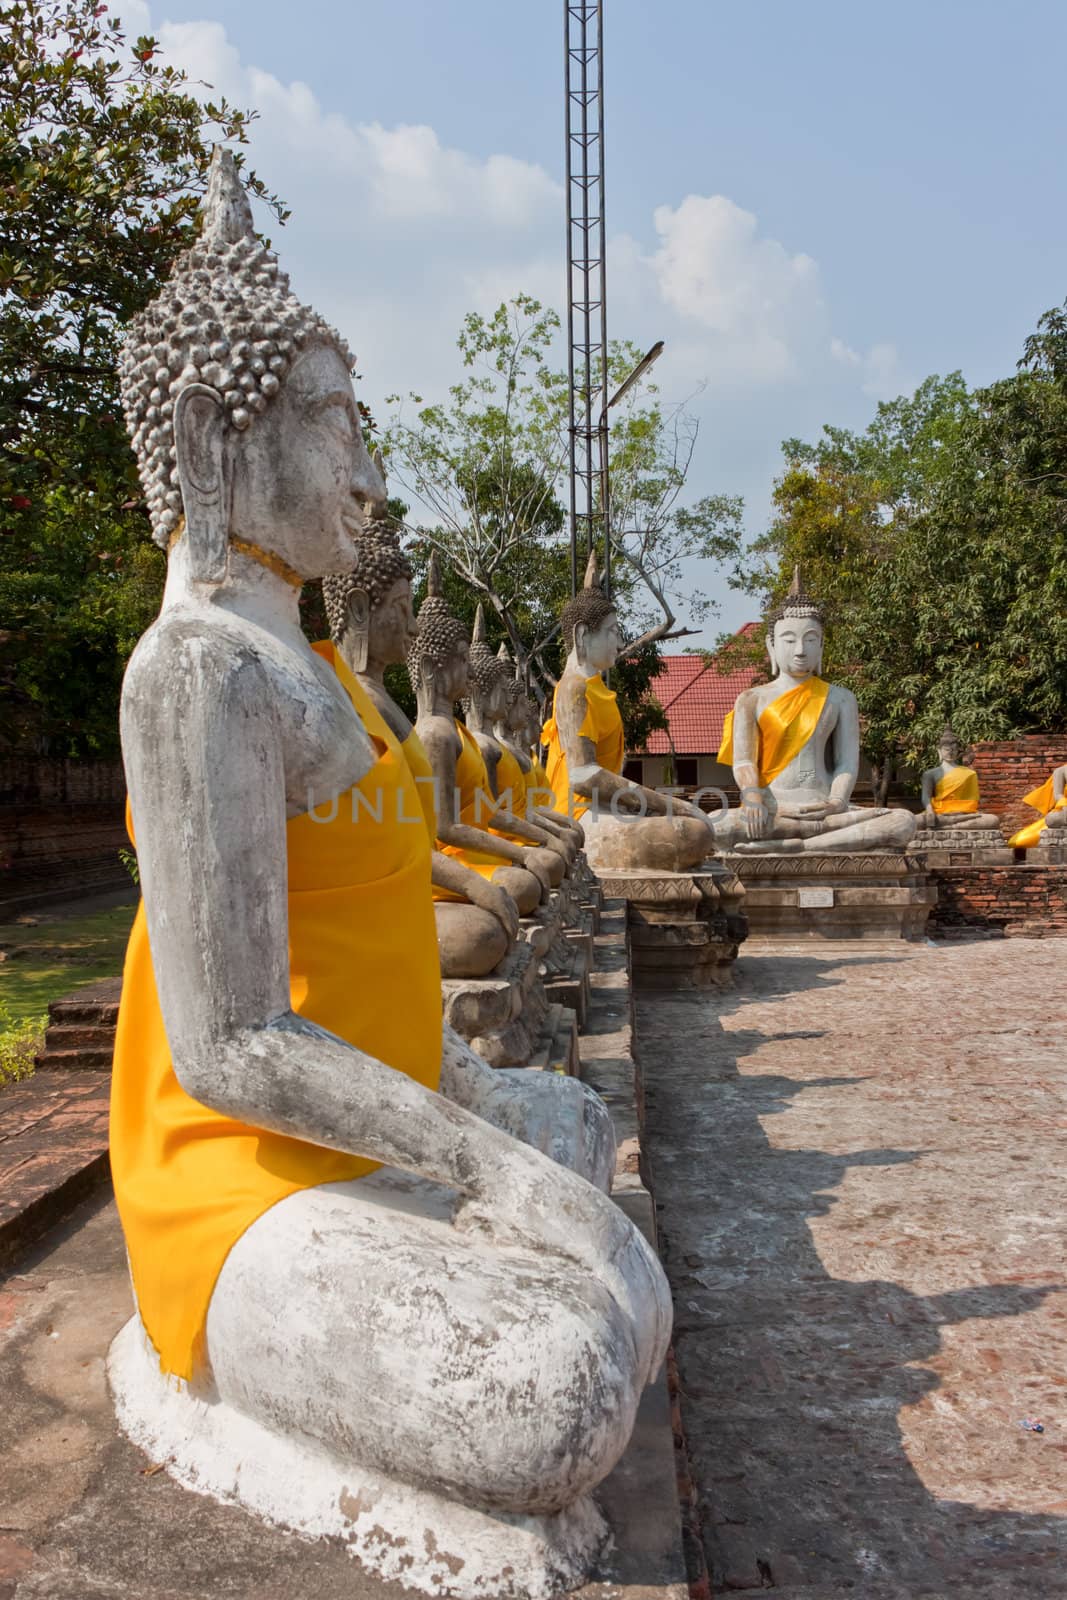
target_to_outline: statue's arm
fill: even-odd
[[[1067,791],[1067,764],[1057,767],[1052,776],[1052,789],[1054,802],[1059,802]]]
[[[557,690],[555,716],[567,762],[570,787],[576,796],[608,803],[621,815],[694,815],[708,825],[708,816],[697,807],[679,797],[662,794],[608,770],[598,763],[595,743],[580,732],[587,712],[587,700],[583,684],[563,679]]]
[[[932,804],[939,774],[935,768],[923,773],[921,783],[921,795],[922,813],[928,824],[936,823],[937,817],[932,808]]]
[[[835,759],[830,788],[830,799],[840,811],[848,809],[859,772],[860,758],[860,729],[858,703],[852,692],[834,686],[830,691],[837,713],[837,721],[832,735]]]
[[[742,811],[749,839],[766,838],[771,833],[773,806],[769,798],[770,791],[761,786],[758,763],[759,755],[758,701],[755,690],[742,691],[735,703],[732,728],[733,752],[733,774],[739,790]]]
[[[431,880],[434,887],[455,893],[473,905],[492,914],[502,925],[512,942],[518,937],[520,917],[515,902],[506,891],[466,866],[460,861],[435,849],[432,855]]]
[[[461,823],[455,816],[455,787],[457,736],[452,727],[440,726],[435,719],[418,725],[419,735],[434,773],[437,795],[437,829],[440,842],[459,848],[488,852],[516,865],[526,865],[523,847],[501,837],[490,837],[485,830]]]
[[[481,1198],[496,1188],[491,1168],[508,1155],[509,1142],[465,1111],[291,1010],[288,953],[285,778],[276,691],[251,653],[200,637],[135,657],[123,693],[122,737],[133,811],[149,936],[161,1007],[177,1078],[190,1097],[240,1122],[398,1166]]]

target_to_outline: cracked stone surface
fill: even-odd
[[[1067,939],[872,949],[859,945],[744,950],[732,990],[640,998],[638,1032],[661,1241],[674,1292],[682,1404],[714,1592],[764,1588],[785,1600],[921,1600],[1067,1595],[1067,1317],[1064,998],[1067,993]],[[1027,1416],[1044,1422],[1041,1435],[1019,1426]]]

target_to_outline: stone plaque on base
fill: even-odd
[[[929,913],[937,900],[937,890],[929,881],[922,861],[908,853],[887,851],[772,854],[728,854],[723,862],[735,871],[746,889],[745,906],[751,937],[758,940],[857,939],[890,940],[923,938]]]

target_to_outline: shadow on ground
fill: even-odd
[[[764,1588],[799,1596],[986,1596],[1067,1593],[1067,1519],[933,1498],[904,1447],[899,1413],[938,1388],[938,1376],[924,1366],[941,1349],[942,1329],[972,1319],[1011,1319],[1039,1307],[1055,1286],[998,1283],[920,1296],[889,1280],[847,1281],[827,1274],[808,1225],[838,1205],[837,1191],[851,1168],[917,1164],[925,1151],[874,1147],[839,1155],[812,1148],[775,1148],[765,1124],[811,1093],[832,1128],[868,1075],[791,1076],[743,1071],[743,1058],[773,1042],[788,1063],[790,1042],[822,1038],[824,1029],[726,1032],[721,1021],[746,1004],[745,971],[733,991],[642,998],[636,1034],[646,1093],[647,1137],[664,1254],[676,1304],[675,1341],[683,1409],[714,1592]],[[881,956],[814,957],[761,965],[760,999],[841,983],[848,968],[883,961]],[[997,1484],[997,1444],[992,1440],[985,1458],[961,1462],[961,1479],[970,1472],[986,1489]],[[869,1229],[870,1218],[850,1217],[842,1225]]]

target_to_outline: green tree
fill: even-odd
[[[558,668],[558,615],[570,588],[570,555],[562,503],[567,452],[567,379],[550,365],[553,344],[560,327],[557,315],[522,293],[487,318],[471,313],[464,322],[457,344],[467,375],[451,388],[446,402],[426,406],[419,397],[393,397],[394,414],[384,436],[389,470],[430,513],[434,524],[416,529],[420,543],[438,548],[470,594],[494,613],[515,657],[548,684]],[[690,505],[680,504],[696,439],[696,422],[681,408],[663,408],[651,384],[630,394],[612,429],[613,589],[637,651],[645,645],[686,635],[675,614],[685,558],[736,559],[740,542],[740,500],[711,495]],[[619,383],[635,365],[639,352],[630,344],[611,347],[609,379]],[[691,593],[685,603],[697,621],[711,608],[708,597]]]
[[[1058,308],[1043,315],[1014,376],[971,393],[958,374],[928,379],[914,395],[883,404],[863,434],[827,427],[815,445],[785,441],[786,466],[775,488],[775,521],[754,547],[741,585],[771,601],[781,597],[798,562],[807,586],[826,603],[829,629],[826,670],[853,689],[861,707],[866,751],[885,781],[894,758],[926,761],[947,718],[966,741],[1067,727],[1067,311]],[[738,648],[755,654],[762,640]]]
[[[202,104],[184,73],[161,61],[158,41],[145,35],[129,43],[119,22],[92,0],[10,0],[0,4],[0,499],[4,552],[0,583],[0,687],[4,700],[3,739],[16,746],[63,755],[112,754],[117,750],[116,701],[124,659],[158,605],[164,563],[147,541],[147,523],[119,405],[115,360],[123,325],[155,292],[175,256],[192,238],[213,141],[245,142],[251,115],[219,101]],[[285,212],[252,173],[247,184],[284,221]]]

